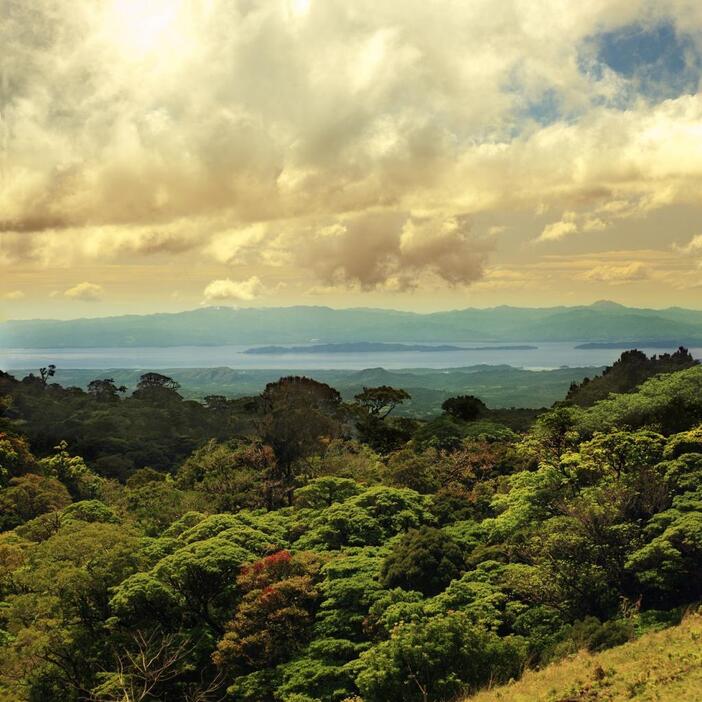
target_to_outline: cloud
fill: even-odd
[[[642,89],[641,71],[657,70],[658,60],[622,68],[617,59],[639,60],[643,53],[624,51],[634,28],[641,25],[675,61],[683,48],[692,68],[702,16],[696,3],[674,0],[595,0],[563,8],[557,1],[442,0],[438,7],[423,0],[296,0],[120,1],[27,3],[23,0],[6,0],[0,38],[7,56],[4,122],[8,136],[5,185],[0,191],[0,267],[22,264],[55,269],[107,264],[148,265],[153,259],[246,268],[267,281],[267,267],[278,267],[310,285],[377,290],[411,291],[429,280],[450,288],[480,281],[484,266],[499,263],[500,248],[477,237],[468,223],[511,222],[505,238],[542,228],[539,242],[582,241],[601,232],[616,239],[618,224],[661,208],[683,205],[702,215],[702,96],[685,80],[663,96]],[[575,212],[543,227],[543,212]],[[669,62],[663,62],[661,78],[669,78]],[[207,272],[204,281],[230,272]]]
[[[155,225],[222,214],[230,226],[309,213],[338,214],[373,207],[453,199],[451,183],[468,198],[482,201],[516,195],[520,190],[498,186],[512,180],[563,190],[601,185],[636,158],[655,169],[656,161],[630,143],[658,108],[641,103],[627,113],[601,105],[613,88],[610,79],[579,64],[582,44],[601,33],[625,28],[645,16],[649,24],[688,23],[691,32],[702,23],[693,13],[665,1],[655,12],[642,0],[597,1],[567,14],[554,12],[551,0],[505,4],[498,9],[488,0],[459,3],[447,0],[443,13],[436,13],[419,0],[355,3],[353,10],[340,0],[308,2],[306,12],[292,12],[290,2],[213,0],[207,3],[105,2],[86,8],[66,0],[29,9],[21,0],[9,0],[4,43],[15,60],[10,66],[11,185],[0,201],[0,218],[8,231],[47,231],[77,227]],[[566,113],[541,126],[522,113],[524,103],[537,102],[551,90]],[[482,166],[498,170],[500,179],[460,177]],[[669,118],[673,123],[684,119],[672,101]],[[574,169],[571,157],[578,147],[583,161]],[[605,159],[609,150],[618,150],[619,159]],[[675,136],[689,143],[693,134]]]
[[[584,212],[577,212],[573,211],[565,212],[559,221],[546,225],[540,235],[533,241],[538,242],[559,241],[579,232],[600,232],[606,230],[611,220],[629,217],[636,208],[634,204],[626,202],[613,202],[606,201],[605,203],[594,207],[586,208]]]
[[[596,282],[602,282],[612,284],[620,284],[650,279],[653,274],[652,268],[642,262],[633,262],[627,265],[601,265],[583,273],[578,276],[581,280]]]
[[[311,268],[324,284],[352,286],[358,285],[363,290],[383,289],[403,291],[414,289],[428,276],[451,286],[468,284],[482,277],[485,260],[495,243],[489,239],[482,239],[472,234],[470,218],[466,215],[437,215],[388,212],[357,215],[342,219],[324,228],[318,228],[302,241],[298,254],[298,261],[304,266]]]
[[[204,298],[206,302],[227,301],[252,301],[261,295],[264,291],[264,287],[260,279],[256,276],[253,276],[248,279],[243,281],[234,281],[229,278],[214,280],[207,285],[203,292]]]
[[[525,290],[543,288],[545,283],[553,276],[547,271],[541,270],[519,269],[512,269],[505,267],[492,267],[487,270],[483,279],[476,283],[475,288],[480,291]]]
[[[686,245],[675,245],[674,247],[679,253],[691,255],[702,255],[702,234],[694,236]]]
[[[3,294],[2,299],[10,301],[16,301],[25,298],[25,293],[20,290],[14,290]]]
[[[549,224],[544,228],[541,234],[536,240],[538,242],[558,241],[569,235],[578,232],[578,227],[575,221],[576,214],[572,212],[566,212],[560,221]]]
[[[210,242],[206,250],[211,256],[221,263],[229,264],[238,263],[248,263],[259,260],[263,252],[268,250],[269,246],[264,245],[271,241],[272,235],[270,228],[260,223],[238,229],[234,228],[217,233]]]
[[[102,299],[104,292],[104,288],[100,285],[88,282],[82,282],[64,291],[63,295],[67,298],[87,302],[94,302],[99,301]]]

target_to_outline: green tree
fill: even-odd
[[[242,565],[254,558],[253,553],[228,539],[223,533],[213,537],[187,544],[161,559],[150,571],[139,573],[121,583],[114,593],[112,605],[123,623],[129,626],[140,622],[160,625],[169,629],[183,621],[194,631],[206,632],[207,636],[222,635],[228,613],[237,594],[236,579]]]
[[[523,644],[515,639],[503,639],[472,624],[465,614],[455,612],[420,623],[401,625],[396,628],[390,640],[383,642],[361,655],[357,683],[366,702],[411,702],[446,701],[454,699],[462,693],[469,693],[488,683],[502,682],[519,675],[524,658]]]
[[[67,443],[63,440],[54,449],[54,454],[40,460],[39,465],[44,473],[57,479],[64,484],[74,499],[92,499],[99,496],[102,485],[102,480],[90,470],[83,459],[79,456],[73,456],[69,453]]]
[[[425,423],[414,432],[412,444],[419,450],[433,449],[445,452],[454,452],[461,447],[465,433],[465,425],[450,415],[441,415]]]
[[[172,480],[149,481],[150,482],[125,489],[119,497],[118,502],[125,519],[133,523],[148,536],[159,536],[175,521],[191,509],[192,503],[191,495],[177,488]]]
[[[10,480],[8,487],[0,491],[0,531],[13,528],[45,513],[60,510],[71,502],[70,495],[62,483],[55,479],[30,473]]]
[[[572,407],[560,406],[540,416],[537,420],[531,432],[531,445],[539,460],[557,462],[565,452],[576,447],[579,441],[580,437],[577,431],[578,410]]]
[[[427,506],[427,499],[410,490],[378,486],[366,490],[340,503],[335,503],[320,512],[312,519],[308,530],[295,544],[297,548],[314,549],[339,549],[346,546],[355,546],[378,545],[399,532],[422,525],[431,519]]]
[[[182,396],[178,392],[180,385],[170,377],[154,372],[142,374],[135,390],[132,394],[133,398],[156,404],[166,404],[182,400]]]
[[[380,386],[378,387],[364,387],[361,393],[356,394],[354,398],[359,406],[365,410],[370,416],[382,419],[386,417],[399,405],[412,398],[404,389],[398,389],[388,386]]]
[[[453,417],[462,421],[473,421],[477,419],[486,412],[487,408],[483,401],[476,397],[471,395],[461,395],[455,397],[449,398],[442,403],[442,410]]]
[[[8,479],[15,477],[31,472],[36,472],[36,459],[32,454],[29,446],[27,442],[23,437],[8,433],[0,432],[0,487],[7,484]]]
[[[340,393],[328,385],[305,377],[285,377],[274,383],[269,383],[259,398],[259,404],[262,414],[259,424],[259,432],[265,444],[271,446],[278,461],[270,483],[268,500],[271,507],[277,502],[274,498],[276,490],[283,493],[287,501],[291,502],[296,476],[295,469],[301,461],[321,452],[326,443],[341,435],[342,406]]]
[[[464,556],[458,543],[445,533],[438,529],[426,526],[419,529],[413,529],[402,535],[392,544],[389,554],[384,562],[381,574],[383,585],[388,588],[399,587],[408,590],[415,590],[431,596],[439,593],[454,579],[459,577],[464,567]]]
[[[100,402],[113,402],[120,399],[120,394],[126,392],[127,388],[124,386],[117,386],[112,378],[96,379],[91,381],[87,387],[88,393]]]
[[[13,593],[7,597],[3,617],[13,640],[9,650],[5,649],[0,657],[0,667],[8,666],[20,675],[20,687],[25,689],[14,699],[45,700],[70,702],[89,697],[101,671],[108,669],[111,661],[111,646],[107,621],[112,614],[109,604],[111,589],[143,567],[139,537],[122,525],[69,519],[53,536],[30,547],[25,553],[25,567],[13,573]]]
[[[311,480],[306,486],[297,489],[294,494],[294,503],[297,507],[313,509],[323,509],[335,503],[341,502],[362,492],[362,487],[352,479],[328,476]]]
[[[179,469],[176,483],[182,488],[194,490],[203,495],[208,506],[215,512],[235,512],[243,508],[263,507],[267,504],[266,495],[271,493],[277,472],[277,461],[272,449],[268,446],[258,443],[242,443],[224,444],[211,440],[192,454]]]
[[[420,453],[414,451],[408,448],[391,453],[387,456],[383,472],[383,477],[388,484],[398,487],[405,487],[424,494],[434,492],[439,486],[439,477],[438,473],[439,455],[435,449],[428,449]]]
[[[667,608],[702,599],[702,582],[699,576],[702,571],[702,494],[689,493],[675,499],[672,508],[655,516],[646,528],[647,543],[632,554],[627,563],[629,570],[634,573],[649,602]]]

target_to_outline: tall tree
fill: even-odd
[[[372,416],[382,419],[388,416],[395,408],[406,400],[410,400],[411,396],[404,389],[397,389],[386,385],[370,388],[365,386],[362,392],[356,395],[354,400]]]
[[[343,414],[341,396],[338,391],[323,383],[304,377],[285,377],[274,383],[269,383],[259,398],[261,413],[259,431],[265,443],[271,446],[277,459],[277,470],[273,476],[272,493],[277,486],[285,495],[288,502],[291,498],[296,476],[295,470],[303,459],[320,452],[325,444],[341,435]]]

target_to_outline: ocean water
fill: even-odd
[[[577,349],[574,342],[533,342],[534,349],[512,349],[494,350],[478,348],[479,344],[463,344],[459,342],[452,345],[464,348],[455,351],[332,353],[299,353],[279,355],[247,354],[243,352],[251,346],[218,346],[198,347],[192,346],[129,348],[80,348],[42,349],[0,348],[0,369],[34,369],[52,363],[62,369],[104,369],[131,368],[142,369],[205,368],[225,366],[237,369],[298,369],[302,370],[341,369],[357,370],[376,367],[390,369],[413,368],[454,368],[481,364],[496,365],[504,364],[526,369],[552,369],[562,367],[590,367],[608,365],[617,359],[627,346],[616,349]],[[642,348],[648,355],[661,353],[666,349]],[[702,348],[691,348],[691,353],[697,358],[702,358]]]

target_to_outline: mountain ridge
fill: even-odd
[[[657,341],[674,339],[679,344],[702,344],[702,311],[679,308],[652,309],[626,307],[606,300],[586,306],[465,308],[457,310],[423,313],[377,308],[335,308],[319,306],[263,307],[209,307],[186,311],[63,320],[11,320],[0,323],[0,346],[19,348],[164,347],[174,346],[255,345],[298,343],[338,343],[362,340],[368,342],[448,342],[615,341],[627,344],[642,339]]]

